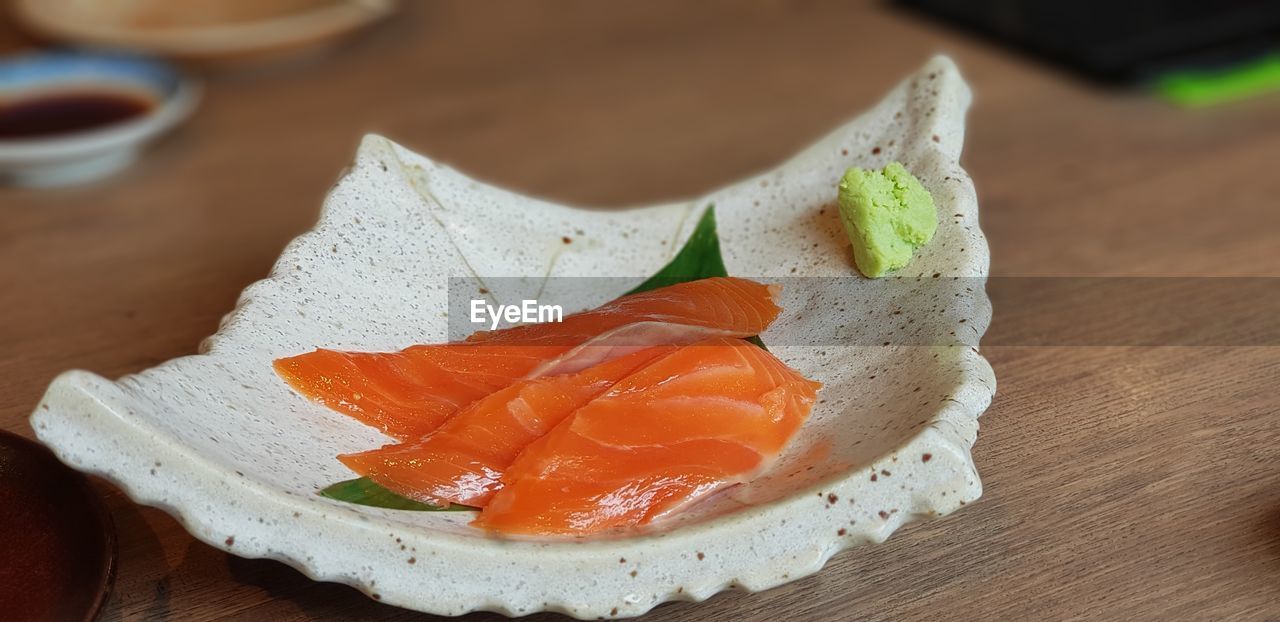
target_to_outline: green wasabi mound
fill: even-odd
[[[937,213],[932,197],[919,181],[898,162],[891,162],[882,171],[866,170],[854,167],[847,170],[839,185],[839,209],[842,221],[852,244],[857,267],[866,277],[877,278],[909,264],[915,250],[931,241],[937,229]]]

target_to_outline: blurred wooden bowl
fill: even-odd
[[[328,45],[388,15],[395,9],[396,0],[184,0],[180,3],[169,0],[12,0],[13,13],[20,24],[36,35],[61,42],[155,54],[183,60],[216,64],[247,62],[291,56]]]

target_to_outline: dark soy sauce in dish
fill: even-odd
[[[21,96],[8,101],[0,101],[0,140],[22,140],[49,137],[96,129],[130,120],[141,116],[154,108],[155,102],[139,95],[101,91],[72,91],[68,90]]]

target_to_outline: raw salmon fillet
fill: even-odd
[[[548,432],[570,414],[611,388],[620,380],[653,361],[676,350],[676,346],[655,346],[574,373],[521,380],[466,407],[425,438],[361,453],[339,456],[340,461],[357,473],[402,496],[437,506],[456,504],[483,507],[501,486],[500,477],[525,447]]]
[[[502,477],[503,486],[472,524],[503,533],[583,535],[644,525],[733,484],[749,481],[769,466],[807,418],[821,384],[805,379],[766,351],[740,339],[717,338],[685,346],[616,383],[610,390],[574,413],[545,436],[528,446]]]
[[[567,316],[560,322],[523,325],[507,329],[477,333],[463,342],[414,346],[399,352],[379,353],[343,352],[323,349],[274,361],[276,372],[299,393],[401,440],[422,438],[460,409],[521,379],[574,372],[657,344],[686,344],[712,336],[748,337],[762,332],[781,311],[774,302],[776,287],[729,276],[688,282],[622,297],[595,309]]]

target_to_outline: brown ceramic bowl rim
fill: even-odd
[[[9,443],[17,450],[40,456],[61,466],[73,480],[79,495],[85,499],[96,522],[100,525],[103,536],[103,546],[101,553],[106,561],[100,580],[94,588],[96,590],[94,600],[86,612],[84,620],[90,622],[97,619],[106,605],[116,579],[118,555],[118,541],[113,519],[101,497],[93,488],[88,478],[82,473],[64,464],[43,444],[12,432],[0,430],[0,443]]]

